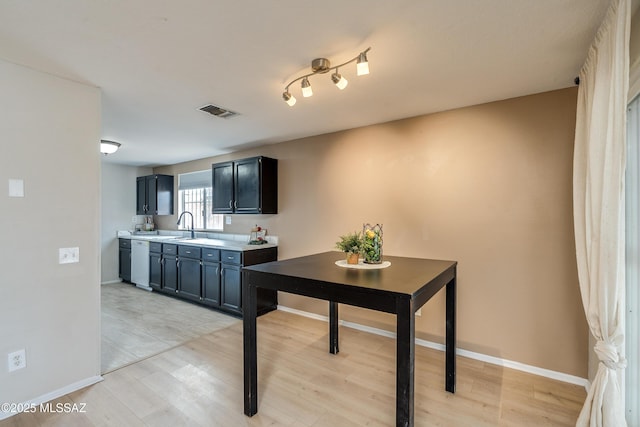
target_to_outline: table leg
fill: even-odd
[[[336,354],[339,352],[338,335],[338,303],[330,300],[329,305],[329,313],[330,337],[329,350],[331,354]]]
[[[397,359],[396,380],[396,425],[404,427],[414,425],[414,374],[415,352],[415,320],[411,300],[407,299],[397,299],[397,348],[396,355]]]
[[[455,394],[456,382],[456,280],[457,280],[455,276],[446,286],[446,367],[445,390]]]
[[[243,273],[244,277],[243,282],[243,337],[244,359],[244,411],[245,415],[252,416],[258,412],[257,404],[258,400],[257,391],[257,324],[256,320],[257,316],[257,287],[249,285],[248,273]]]

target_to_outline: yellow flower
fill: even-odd
[[[366,234],[369,239],[373,239],[375,237],[375,233],[371,230],[369,228],[366,232]]]

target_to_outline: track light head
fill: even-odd
[[[303,97],[309,97],[313,95],[313,91],[311,87],[311,85],[307,77],[304,77],[301,84],[302,92]]]
[[[288,90],[286,90],[282,95],[285,102],[290,106],[294,106],[296,102],[296,98],[292,95],[290,94]]]
[[[359,54],[357,62],[357,75],[360,76],[369,74],[369,67],[367,58],[366,53],[366,51]]]
[[[341,90],[342,90],[347,87],[349,81],[340,74],[337,71],[333,74],[332,74],[331,78],[334,84]]]

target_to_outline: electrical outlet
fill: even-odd
[[[419,316],[420,318],[421,314],[421,308],[419,309],[415,312],[415,316]]]
[[[59,248],[59,264],[72,263],[79,263],[79,247],[73,247],[71,248]]]
[[[11,372],[17,370],[22,369],[26,367],[26,354],[25,349],[22,349],[8,354],[8,371]]]
[[[227,226],[232,224],[232,217],[229,215],[225,217],[226,221]]]

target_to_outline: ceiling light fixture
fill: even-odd
[[[369,74],[368,60],[366,54],[371,48],[369,47],[354,58],[337,66],[331,67],[329,59],[323,58],[317,58],[312,61],[311,66],[312,72],[298,77],[287,84],[282,95],[285,102],[290,106],[296,105],[296,98],[290,93],[289,88],[293,83],[302,80],[301,87],[303,97],[309,97],[314,95],[308,78],[317,74],[323,74],[335,69],[331,77],[332,82],[342,91],[348,84],[348,80],[338,73],[338,69],[357,60],[357,76]]]
[[[121,145],[120,143],[112,141],[106,140],[101,140],[100,143],[100,152],[106,155],[114,153],[118,150]]]
[[[365,51],[359,54],[357,62],[357,75],[360,76],[369,74],[369,69],[368,60],[366,54],[368,50],[367,48],[367,51]]]

